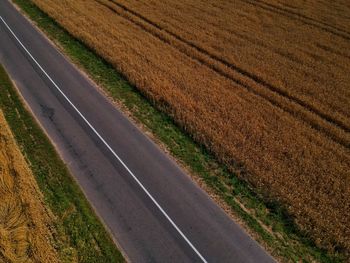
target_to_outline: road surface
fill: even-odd
[[[132,123],[98,91],[97,87],[82,74],[40,33],[16,10],[8,0],[0,0],[0,61],[5,67],[16,84],[25,100],[40,123],[54,143],[92,205],[109,230],[114,239],[131,262],[273,262],[272,258],[234,222],[225,213],[219,206],[214,203],[204,191],[199,188],[183,170]]]

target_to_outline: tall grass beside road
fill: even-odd
[[[52,214],[48,208],[44,205],[42,194],[38,188],[36,181],[17,145],[0,108],[0,209],[0,262],[12,263],[29,262],[50,262],[54,263],[59,262],[57,252],[54,247],[53,240],[54,231]]]

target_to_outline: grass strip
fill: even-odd
[[[121,73],[116,71],[113,67],[78,40],[72,36],[63,28],[30,1],[24,0],[13,0],[37,25],[52,40],[68,55],[70,59],[80,67],[114,99],[122,104],[131,114],[134,118],[145,126],[166,146],[170,153],[188,168],[192,173],[201,178],[212,191],[224,200],[236,215],[242,219],[245,223],[256,235],[257,240],[267,245],[273,255],[284,261],[298,261],[341,262],[346,260],[344,255],[319,249],[315,245],[308,237],[299,231],[281,204],[263,198],[257,189],[253,189],[244,181],[240,179],[234,174],[229,172],[227,168],[217,162],[215,158],[203,147],[195,143],[189,135],[178,127],[169,116],[165,114],[148,100],[134,87],[128,83]]]
[[[29,112],[25,109],[19,96],[3,67],[0,64],[0,106],[19,146],[22,152],[29,164],[37,181],[46,203],[55,216],[54,223],[54,244],[60,256],[61,262],[124,262],[123,257],[116,247],[106,230],[95,214],[79,187],[71,176],[66,166],[60,158],[49,140]]]

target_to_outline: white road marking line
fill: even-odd
[[[39,68],[61,94],[73,108],[98,137],[114,156],[123,166],[132,177],[157,207],[166,218],[181,236],[199,257],[203,262],[207,263],[206,259],[204,258],[196,248],[179,228],[165,211],[139,180],[122,160],[109,145],[105,140],[90,123],[59,87],[42,67],[19,39],[9,26],[4,19],[0,15],[0,18],[4,24],[17,41]]]

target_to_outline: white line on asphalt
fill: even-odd
[[[9,26],[4,19],[0,15],[0,18],[4,24],[17,41],[39,68],[51,82],[54,86],[68,102],[85,122],[92,130],[109,150],[114,156],[123,166],[132,177],[147,195],[171,224],[181,236],[199,257],[203,262],[207,263],[206,259],[204,258],[196,248],[179,228],[165,211],[150,193],[145,187],[122,160],[105,140],[90,123],[59,87],[42,67],[32,55],[19,39]]]

